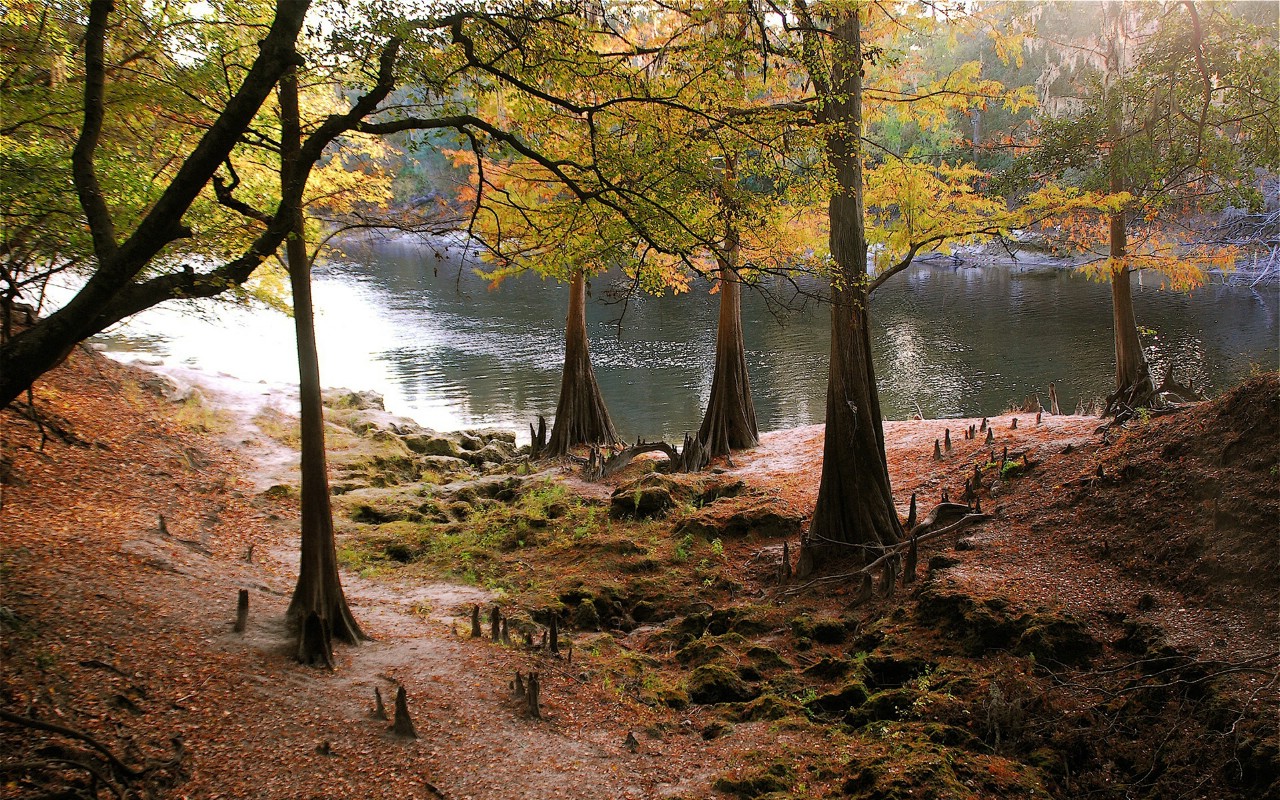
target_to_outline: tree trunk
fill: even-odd
[[[571,279],[569,309],[566,321],[566,347],[561,389],[553,427],[547,447],[547,455],[564,456],[575,445],[613,445],[619,441],[601,394],[591,365],[586,327],[586,303],[585,278],[582,271],[576,271]]]
[[[1116,391],[1108,400],[1107,413],[1114,413],[1117,403],[1132,407],[1150,403],[1154,388],[1140,341],[1132,301],[1131,278],[1132,272],[1127,263],[1127,235],[1125,214],[1123,210],[1111,215],[1109,219],[1109,245],[1113,314],[1113,331],[1116,360]],[[1109,156],[1109,187],[1112,194],[1126,191],[1124,141],[1121,117],[1124,109],[1109,98],[1111,152]],[[1112,41],[1108,50],[1107,77],[1107,91],[1111,90],[1112,82],[1120,78],[1124,66],[1119,43]]]
[[[737,230],[731,226],[726,242],[726,258],[719,262],[720,306],[713,380],[707,409],[697,436],[711,457],[729,454],[731,449],[743,449],[757,446],[759,439],[746,360],[741,311],[741,283],[735,266],[738,247]]]
[[[284,205],[293,218],[293,229],[286,246],[293,303],[300,381],[301,428],[301,554],[299,576],[288,612],[289,619],[298,630],[297,658],[304,663],[333,665],[329,642],[336,639],[353,645],[365,637],[348,608],[338,572],[327,471],[320,381],[310,280],[310,266],[305,239],[300,172],[293,167],[299,159],[300,131],[296,69],[291,68],[279,82],[282,136],[282,196],[288,199]]]
[[[830,200],[830,246],[836,272],[832,281],[832,325],[823,466],[817,502],[809,531],[802,544],[798,574],[803,577],[836,557],[851,556],[861,564],[874,560],[883,547],[901,541],[903,532],[894,507],[886,461],[882,420],[871,353],[866,270],[867,260],[860,154],[861,108],[861,42],[857,10],[844,9],[837,17],[833,31],[835,53],[825,122],[833,126],[826,142],[836,181]]]
[[[1124,213],[1118,213],[1111,216],[1110,225],[1110,256],[1114,259],[1111,279],[1113,314],[1113,323],[1116,363],[1116,397],[1129,398],[1132,402],[1147,403],[1154,388],[1140,340],[1133,308],[1131,281],[1132,270],[1123,265],[1127,247]],[[1118,181],[1113,179],[1113,191],[1119,191],[1114,186]]]

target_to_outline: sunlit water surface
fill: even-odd
[[[314,287],[322,380],[327,385],[379,391],[388,409],[440,430],[490,426],[526,431],[529,420],[554,413],[559,385],[567,288],[531,275],[508,280],[495,290],[471,272],[461,245],[400,240],[348,244],[345,251],[316,269]],[[1101,398],[1111,389],[1113,364],[1109,288],[1060,269],[968,268],[938,263],[919,265],[878,289],[872,301],[873,334],[883,411],[890,418],[992,415],[1038,391],[1046,402],[1048,381],[1056,381],[1061,404],[1073,409],[1079,398]],[[608,278],[595,279],[587,313],[594,367],[614,420],[623,438],[675,436],[697,427],[710,387],[718,297],[701,285],[686,295],[609,303]],[[1188,296],[1145,285],[1135,286],[1136,312],[1153,365],[1160,370],[1170,359],[1198,385],[1220,390],[1258,368],[1277,368],[1277,287],[1213,284]],[[183,306],[155,308],[99,338],[109,349],[269,382],[297,381],[292,321],[277,312],[209,306],[196,314]],[[744,293],[745,336],[758,420],[763,431],[822,421],[829,340],[829,310],[810,300],[803,311],[777,314],[777,299],[801,302],[794,289],[774,286],[772,302],[755,290]]]

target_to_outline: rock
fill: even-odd
[[[610,516],[615,519],[630,518],[640,519],[657,517],[666,513],[675,503],[673,496],[668,488],[661,486],[650,486],[640,485],[632,487],[621,487],[612,494],[610,501]]]
[[[192,394],[193,390],[191,386],[181,384],[171,377],[163,374],[147,372],[139,375],[137,382],[140,388],[170,403],[178,403],[186,401]]]
[[[838,715],[843,714],[853,708],[857,708],[867,701],[869,694],[865,685],[860,682],[850,682],[837,691],[818,696],[807,704],[808,709],[821,713]]]
[[[724,667],[713,663],[695,668],[688,681],[688,695],[692,702],[706,705],[731,702],[741,702],[753,699],[758,695],[758,690],[750,686],[737,675]]]
[[[909,715],[919,695],[915,687],[899,687],[874,694],[856,708],[852,708],[846,715],[845,722],[855,728],[874,722],[903,719]]]
[[[784,700],[774,695],[764,695],[752,701],[740,709],[733,717],[739,722],[773,721],[797,714],[801,710],[799,705],[793,701]]]
[[[930,557],[927,565],[929,572],[946,569],[955,566],[961,562],[957,559],[941,554]]]
[[[454,495],[458,501],[472,502],[478,499],[489,499],[504,502],[511,502],[517,498],[524,482],[521,477],[506,475],[492,475],[465,481],[453,482],[442,487],[442,491]]]
[[[451,476],[468,470],[471,466],[466,460],[446,455],[428,455],[418,459],[419,465],[424,469]]]
[[[1041,609],[1034,613],[1016,611],[1005,598],[993,597],[980,601],[966,594],[932,586],[921,592],[916,612],[918,619],[927,624],[935,624],[959,640],[967,655],[976,656],[990,650],[1011,650],[1017,654],[1055,663],[1084,665],[1101,650],[1100,645],[1077,619],[1071,616]],[[871,666],[872,658],[867,658],[867,666]]]
[[[412,452],[423,455],[432,456],[442,456],[462,460],[462,450],[457,443],[447,438],[427,433],[429,434],[412,434],[402,437],[404,442]]]
[[[742,537],[754,535],[764,538],[794,537],[799,534],[802,524],[801,517],[781,512],[775,503],[765,499],[752,499],[745,502],[738,498],[724,498],[700,509],[682,521],[676,528],[675,533],[681,535],[690,534],[710,539]]]
[[[709,643],[702,639],[698,639],[691,643],[676,653],[676,659],[679,663],[694,667],[705,666],[729,655],[728,650],[719,644]]]
[[[323,392],[322,398],[324,405],[335,409],[372,410],[385,411],[383,395],[373,391],[352,391],[345,389],[328,389]]]
[[[598,611],[594,603],[587,598],[579,602],[573,613],[572,622],[575,628],[582,630],[599,630],[601,621]]]
[[[803,673],[805,676],[817,678],[821,680],[832,680],[844,677],[853,669],[854,663],[851,659],[825,657],[805,669]]]
[[[512,445],[513,451],[516,440],[516,434],[510,431],[494,429],[493,430],[483,429],[469,429],[461,432],[466,435],[481,442],[482,446],[494,442],[500,442]]]
[[[771,648],[757,645],[752,647],[747,651],[747,655],[756,665],[760,670],[790,669],[792,665]]]
[[[796,782],[795,772],[788,766],[781,763],[775,763],[764,770],[752,773],[740,778],[719,777],[714,784],[714,788],[718,791],[733,795],[744,800],[749,800],[776,793],[787,792]]]
[[[516,449],[514,444],[495,439],[485,444],[478,450],[471,454],[472,461],[477,464],[490,463],[504,463],[516,457]]]
[[[1029,655],[1041,662],[1086,666],[1101,650],[1100,644],[1084,627],[1079,621],[1069,615],[1047,614],[1037,614],[1020,636],[1014,650],[1018,654]]]

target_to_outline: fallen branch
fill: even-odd
[[[820,585],[845,581],[863,575],[870,577],[874,573],[883,569],[893,560],[900,558],[912,548],[913,544],[917,547],[923,543],[991,519],[993,515],[971,512],[967,506],[951,503],[941,503],[933,509],[923,521],[913,529],[912,535],[902,542],[884,548],[881,555],[873,561],[854,571],[815,578],[803,584],[782,591],[778,594],[785,596],[794,596],[809,588]],[[929,526],[936,524],[940,517],[955,513],[953,509],[962,509],[966,513],[957,522],[930,531]]]

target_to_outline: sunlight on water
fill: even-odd
[[[567,290],[533,275],[510,278],[495,290],[462,265],[460,244],[401,242],[350,244],[344,253],[316,271],[314,284],[322,379],[326,385],[380,391],[388,409],[440,430],[493,425],[524,432],[537,414],[553,415],[559,387]],[[889,418],[989,415],[1057,383],[1062,404],[1073,409],[1078,398],[1103,397],[1113,381],[1109,289],[1062,271],[963,267],[920,265],[878,289],[872,303],[873,336],[883,411]],[[710,388],[718,298],[701,286],[677,298],[645,298],[625,306],[605,303],[609,281],[599,276],[591,282],[588,321],[595,371],[617,426],[624,437],[677,437],[697,427]],[[1135,291],[1135,304],[1155,370],[1173,358],[1181,375],[1218,390],[1258,367],[1277,367],[1277,293],[1275,287],[1207,286],[1190,297],[1158,290],[1149,280]],[[157,357],[254,380],[297,382],[292,320],[275,312],[203,305],[203,318],[174,307],[157,308],[103,337],[111,349],[132,357]],[[758,292],[744,294],[743,319],[758,420],[764,430],[821,422],[824,411],[829,335],[827,310],[810,302],[806,311],[777,319]]]

